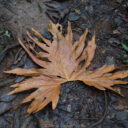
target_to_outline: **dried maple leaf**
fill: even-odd
[[[51,41],[45,38],[39,34],[36,30],[32,29],[33,33],[43,41],[44,43],[38,41],[30,35],[30,34],[27,30],[27,34],[31,42],[28,40],[29,48],[28,48],[24,45],[20,39],[19,38],[19,42],[24,49],[30,57],[35,63],[41,67],[40,69],[24,69],[20,68],[14,69],[10,71],[6,71],[6,73],[11,73],[19,75],[29,76],[33,77],[22,82],[14,84],[15,85],[10,86],[16,89],[9,93],[12,94],[28,90],[35,88],[36,90],[23,100],[22,103],[32,101],[28,109],[28,114],[30,114],[38,111],[44,108],[48,103],[52,102],[52,108],[55,109],[58,102],[61,85],[63,83],[68,81],[72,81],[79,80],[90,86],[93,86],[98,89],[102,90],[109,89],[116,92],[116,91],[112,86],[116,84],[127,84],[128,82],[126,81],[119,80],[119,78],[124,78],[128,76],[128,71],[118,71],[114,73],[111,72],[116,70],[116,69],[114,65],[105,65],[102,67],[93,71],[88,71],[87,68],[90,64],[94,56],[96,47],[95,40],[95,34],[92,38],[88,43],[86,49],[85,47],[85,43],[86,37],[88,33],[88,29],[86,29],[82,36],[74,43],[73,38],[73,36],[70,22],[68,22],[67,34],[64,36],[62,33],[62,26],[59,24],[55,24],[51,22],[49,25],[49,31],[53,36],[53,41]],[[34,43],[44,51],[42,52],[37,52],[31,44],[32,41]],[[41,59],[44,57],[48,58],[48,62]],[[85,61],[83,65],[79,65],[81,61]],[[46,52],[44,52],[45,49]]]

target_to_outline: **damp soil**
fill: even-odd
[[[64,28],[64,34],[66,31],[67,21],[71,21],[75,41],[83,33],[86,28],[90,29],[89,30],[89,39],[96,32],[96,41],[97,47],[95,55],[93,60],[91,64],[88,69],[91,70],[98,68],[105,64],[109,65],[111,64],[120,65],[125,64],[125,60],[122,56],[127,53],[125,52],[121,45],[122,42],[128,42],[128,5],[127,1],[123,0],[114,0],[110,1],[100,0],[76,0],[75,2],[72,0],[59,1],[29,0],[24,0],[20,1],[16,0],[0,0],[0,59],[0,82],[0,128],[70,128],[128,128],[128,86],[117,85],[115,88],[122,92],[126,98],[121,97],[118,95],[108,90],[104,92],[98,90],[92,87],[88,87],[88,86],[79,81],[64,83],[62,86],[59,101],[57,108],[53,111],[50,104],[40,111],[28,117],[27,114],[27,110],[29,103],[18,106],[21,100],[25,97],[31,93],[31,91],[17,94],[11,96],[7,95],[11,90],[10,85],[13,83],[22,81],[26,77],[21,77],[10,75],[6,75],[3,71],[13,68],[19,67],[26,68],[31,68],[36,66],[27,55],[19,45],[15,47],[11,46],[17,43],[17,37],[24,39],[26,36],[25,31],[28,29],[34,28],[47,38],[51,40],[51,36],[48,32],[47,27],[50,20],[61,23]],[[12,47],[6,50],[8,46]],[[4,52],[2,51],[7,50]]]

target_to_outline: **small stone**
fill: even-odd
[[[17,95],[8,95],[9,91],[8,93],[5,93],[1,95],[0,100],[0,101],[4,102],[8,102],[13,100],[16,96]]]
[[[20,76],[14,81],[17,83],[22,81],[26,78],[24,76]]]
[[[47,31],[46,30],[43,34],[44,37],[50,40],[52,37],[52,35]]]
[[[71,12],[69,15],[68,20],[71,21],[75,21],[79,19],[81,17],[79,15],[74,12]]]
[[[70,103],[67,107],[67,111],[70,112],[71,112],[71,105]]]
[[[110,38],[108,41],[108,43],[112,44],[116,44],[119,45],[120,43],[120,41],[116,38]]]
[[[37,64],[36,66],[30,58],[27,58],[27,59],[23,68],[25,69],[36,68],[37,66]]]
[[[11,109],[11,104],[10,103],[0,102],[0,114],[2,114]]]
[[[114,112],[110,112],[112,113],[110,114],[105,118],[109,120],[114,119],[115,115],[115,113]],[[109,111],[112,111],[112,108],[113,107],[109,107]]]
[[[115,18],[115,22],[118,26],[119,25],[123,22],[122,21],[120,17],[116,17],[118,18]]]

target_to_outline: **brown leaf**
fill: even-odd
[[[121,95],[122,95],[113,88],[111,87],[117,84],[127,84],[128,82],[126,81],[119,80],[119,79],[126,78],[128,75],[128,70],[124,71],[117,71],[116,73],[116,67],[113,65],[105,65],[100,68],[93,71],[88,71],[87,68],[90,64],[94,56],[96,47],[95,40],[95,34],[92,38],[88,43],[86,49],[85,46],[85,41],[88,33],[88,29],[86,29],[83,35],[74,43],[73,42],[73,35],[70,22],[68,22],[67,34],[64,36],[62,33],[62,26],[59,24],[55,24],[51,22],[50,21],[49,27],[49,31],[53,36],[53,40],[52,42],[49,40],[45,38],[39,33],[36,30],[32,29],[32,30],[35,35],[36,36],[42,40],[42,42],[40,42],[36,40],[32,37],[28,31],[27,32],[28,37],[31,41],[32,42],[26,41],[29,45],[29,49],[24,45],[20,39],[18,39],[21,45],[30,57],[35,63],[41,67],[40,69],[23,69],[19,68],[4,72],[9,73],[20,75],[29,76],[33,77],[22,82],[14,84],[15,85],[10,86],[16,89],[9,93],[12,94],[28,90],[35,89],[37,89],[21,102],[22,103],[32,101],[28,109],[28,114],[30,114],[38,111],[42,109],[48,104],[52,101],[52,108],[55,109],[58,102],[61,85],[63,83],[69,81],[73,81],[78,80],[82,81],[86,84],[94,87],[101,90],[109,89]],[[42,49],[42,51],[40,52],[35,51],[34,47],[31,44],[31,42],[35,43],[36,45]],[[49,61],[45,61],[40,58],[47,57]],[[80,66],[80,62],[83,61],[84,59],[84,64]],[[41,43],[44,42],[46,43]]]

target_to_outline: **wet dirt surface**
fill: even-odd
[[[69,82],[62,85],[62,87],[59,102],[57,107],[53,112],[50,104],[39,112],[27,117],[27,109],[29,104],[25,104],[21,106],[16,109],[17,106],[23,98],[27,96],[31,91],[17,94],[10,96],[7,95],[11,89],[9,86],[14,82],[12,81],[18,82],[24,79],[24,77],[19,77],[10,75],[6,75],[2,72],[5,70],[17,67],[31,68],[36,66],[22,50],[21,51],[19,46],[10,49],[0,64],[0,123],[0,128],[51,128],[55,126],[57,128],[128,128],[128,87],[119,85],[115,87],[125,95],[125,99],[119,96],[110,91],[103,92],[96,89],[83,84],[83,83],[78,81],[74,82]],[[0,31],[5,32],[9,30],[11,37],[4,36],[7,40],[8,44],[1,44],[3,38],[3,34],[0,38],[0,46],[4,47],[1,51],[7,46],[17,42],[16,38],[19,36],[25,36],[25,30],[33,27],[43,34],[47,38],[51,39],[50,35],[47,31],[47,26],[50,18],[56,22],[60,22],[64,27],[66,29],[68,19],[71,22],[75,40],[80,36],[87,27],[89,28],[89,38],[93,35],[95,30],[96,36],[96,41],[97,47],[95,55],[91,65],[89,67],[89,71],[100,67],[105,64],[111,64],[120,65],[125,63],[123,57],[126,52],[123,49],[121,45],[122,42],[128,42],[128,10],[126,1],[120,0],[105,1],[103,0],[76,0],[75,2],[72,0],[59,2],[55,1],[51,2],[46,2],[43,4],[44,0],[24,0],[20,1],[16,0],[9,1],[5,0],[0,0],[0,25],[5,29]],[[16,64],[14,64],[15,56],[18,52],[23,55]],[[45,13],[47,10],[47,15]]]

